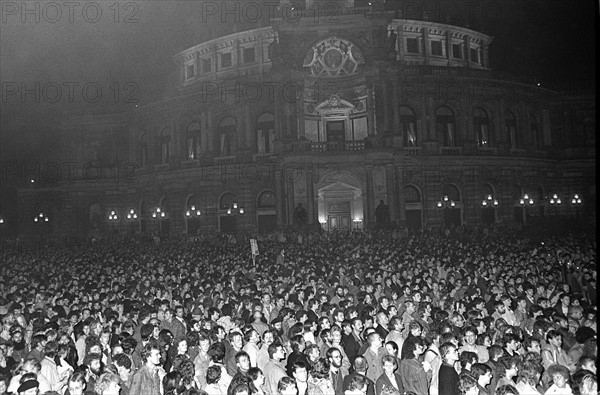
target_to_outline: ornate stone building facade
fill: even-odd
[[[83,234],[115,228],[124,231],[187,233],[257,229],[263,233],[297,223],[300,204],[306,211],[306,221],[327,230],[371,227],[375,222],[375,211],[382,200],[387,205],[391,222],[415,228],[488,222],[528,221],[531,217],[580,213],[595,214],[595,98],[591,95],[550,90],[492,70],[489,59],[494,37],[468,29],[439,23],[395,18],[394,14],[348,5],[331,23],[311,17],[310,10],[298,11],[292,23],[282,16],[266,27],[235,33],[193,46],[173,57],[180,76],[172,96],[119,115],[83,116],[65,121],[61,129],[73,162],[83,164],[73,169],[73,178],[59,184],[20,190],[20,217],[31,218],[42,213],[50,217],[45,232]],[[38,225],[30,220],[18,225],[23,233]],[[569,204],[576,193],[583,206]],[[556,206],[555,193],[563,205]]]

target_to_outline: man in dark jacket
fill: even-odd
[[[459,360],[458,348],[453,344],[448,342],[440,346],[440,353],[442,360],[442,364],[439,371],[439,395],[459,395],[458,386],[459,377],[453,365]]]

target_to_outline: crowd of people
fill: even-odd
[[[597,394],[596,361],[596,233],[535,238],[498,226],[467,231],[461,228],[444,233],[426,231],[414,233],[391,230],[315,233],[280,233],[273,237],[258,239],[259,255],[253,261],[248,236],[207,235],[197,238],[170,238],[146,241],[131,236],[66,245],[48,245],[40,250],[3,253],[0,268],[0,394],[55,395],[174,395],[178,394],[239,395],[543,395]]]

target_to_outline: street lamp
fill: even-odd
[[[549,201],[549,203],[553,208],[554,206],[554,214],[556,217],[557,209],[562,203],[562,202],[558,195],[556,193],[554,194],[553,194]]]
[[[135,209],[131,208],[128,213],[126,217],[127,220],[135,220],[139,217],[138,216],[136,212]]]
[[[231,206],[227,208],[227,214],[236,216],[239,215],[243,218],[243,226],[245,229],[245,211],[244,207],[239,206],[237,202],[233,202]]]
[[[530,198],[528,194],[524,194],[519,200],[519,204],[522,208],[522,215],[523,223],[525,226],[527,222],[526,213],[526,207],[529,206],[533,206],[534,204],[534,199]]]
[[[33,221],[36,223],[50,222],[49,221],[49,217],[42,212],[39,213],[39,214],[34,217]]]
[[[579,195],[580,194],[574,194],[571,200],[571,204],[576,207],[576,218],[579,219],[579,208],[582,204],[582,200]]]

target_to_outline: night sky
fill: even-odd
[[[29,13],[23,10],[21,1],[1,1],[0,38],[0,75],[2,90],[0,143],[2,162],[22,158],[35,161],[39,154],[55,148],[54,125],[71,114],[116,112],[131,108],[138,99],[142,104],[161,99],[176,79],[177,71],[171,57],[181,50],[232,31],[264,26],[265,21],[257,21],[247,0],[238,3],[239,15],[208,15],[208,10],[223,7],[222,2],[163,0],[115,1],[111,0],[77,1],[75,6],[67,6],[61,0],[48,7],[49,1],[26,1]],[[447,0],[429,1],[413,0],[409,1],[387,1],[386,9],[402,9],[402,17],[409,19],[423,19],[419,15],[427,14],[427,19],[471,28],[496,37],[490,49],[490,60],[494,69],[526,76],[547,86],[572,81],[595,81],[595,43],[596,3],[588,0],[507,0],[490,1],[468,0]],[[23,87],[34,90],[37,82],[41,93],[39,100],[33,94],[23,95]],[[97,87],[102,90],[102,97],[92,104]],[[265,20],[271,6],[263,6]],[[235,9],[236,3],[231,1],[225,6]]]

